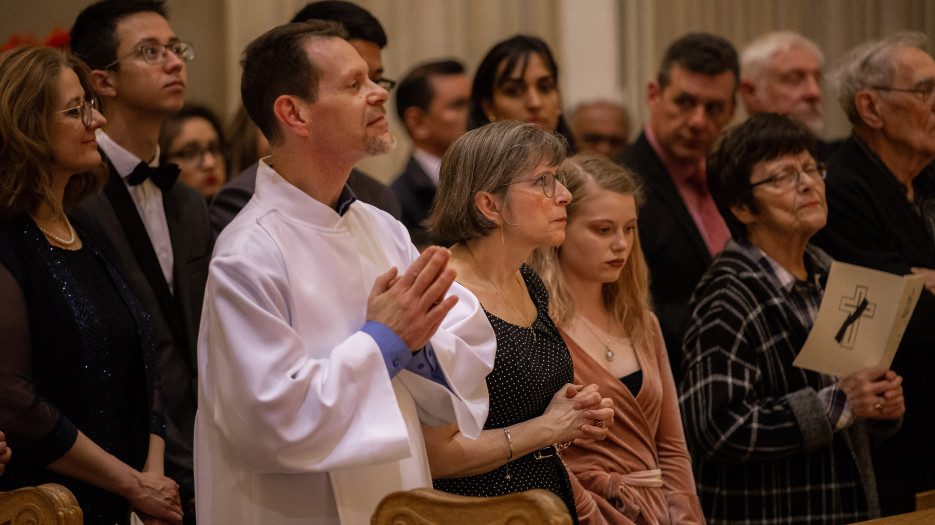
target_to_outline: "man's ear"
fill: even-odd
[[[867,90],[862,90],[857,92],[854,100],[856,109],[861,119],[865,125],[873,129],[880,129],[883,125],[883,116],[879,106],[879,99]]]
[[[657,104],[658,101],[661,96],[662,89],[660,87],[658,83],[654,81],[649,81],[647,88],[647,103],[650,108],[654,108]]]
[[[502,224],[502,200],[497,196],[485,191],[478,191],[474,197],[474,203],[478,210],[486,217],[497,224]]]
[[[739,93],[746,107],[752,112],[758,109],[756,94],[756,85],[753,80],[745,78],[740,80],[739,87]]]
[[[303,137],[308,136],[309,132],[309,121],[303,101],[292,95],[281,95],[274,101],[273,110],[274,114],[285,130]]]
[[[429,134],[428,130],[423,129],[422,125],[425,116],[425,112],[421,108],[414,106],[406,108],[403,114],[403,123],[407,130],[414,139],[423,140],[427,139]]]
[[[91,71],[91,81],[95,90],[101,97],[110,98],[115,98],[117,95],[117,90],[115,72],[108,70],[104,70],[96,69]]]

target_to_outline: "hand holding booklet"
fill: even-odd
[[[924,278],[920,275],[901,276],[836,261],[832,265],[817,318],[802,349],[793,363],[796,366],[827,374],[845,377],[861,369],[876,365],[889,367],[917,302],[924,288]]]

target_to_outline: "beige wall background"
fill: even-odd
[[[560,81],[566,109],[585,99],[607,98],[625,103],[632,112],[634,134],[648,117],[645,105],[646,84],[654,77],[660,58],[669,43],[688,31],[708,31],[722,35],[740,48],[760,33],[780,29],[796,30],[817,43],[824,50],[827,64],[833,64],[845,51],[863,41],[899,31],[922,31],[935,41],[935,0],[358,0],[359,4],[372,12],[382,23],[390,39],[383,53],[386,76],[399,80],[414,63],[442,57],[460,58],[471,74],[487,50],[498,41],[518,33],[535,34],[550,44],[560,66]],[[197,59],[189,67],[189,100],[209,106],[227,119],[239,105],[239,57],[246,44],[264,31],[291,18],[308,0],[168,0],[169,18],[179,37],[194,42]],[[0,0],[0,43],[15,33],[31,33],[41,39],[55,27],[68,28],[88,0]],[[402,128],[394,117],[390,123],[401,144],[392,155],[366,160],[361,167],[384,181],[390,181],[402,168],[410,147]],[[849,127],[833,96],[825,90],[826,138],[847,135]],[[929,41],[928,52],[935,55],[935,42]],[[745,117],[740,110],[735,120]]]

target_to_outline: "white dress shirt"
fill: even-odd
[[[173,291],[173,274],[174,258],[168,226],[163,205],[162,191],[149,179],[138,185],[130,186],[127,182],[127,178],[142,160],[118,144],[99,128],[96,132],[97,142],[125,183],[145,227],[165,278],[170,290]],[[159,166],[159,150],[158,145],[154,157],[148,164],[153,167]]]

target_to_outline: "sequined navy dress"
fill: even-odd
[[[119,496],[47,470],[45,466],[59,458],[73,446],[79,429],[100,447],[135,469],[142,470],[147,457],[150,434],[165,435],[150,354],[153,343],[149,317],[124,280],[80,226],[75,225],[84,246],[75,252],[51,246],[29,217],[0,225],[0,373],[0,426],[15,454],[0,479],[0,491],[51,482],[63,484],[75,494],[87,524],[126,523],[129,503]]]
[[[494,368],[486,378],[490,400],[488,417],[483,429],[500,429],[526,421],[542,415],[555,393],[567,383],[573,382],[574,374],[571,356],[567,347],[548,314],[548,293],[542,281],[532,268],[523,264],[521,273],[537,310],[537,317],[532,326],[535,333],[527,327],[513,325],[485,311],[496,335],[497,345]],[[538,488],[549,490],[562,498],[572,516],[576,516],[573,495],[566,469],[552,447],[539,451],[540,459],[536,459],[536,453],[530,453],[509,463],[510,479],[506,479],[506,467],[502,466],[487,473],[466,477],[434,480],[433,485],[437,489],[452,493],[473,496],[498,496]]]

